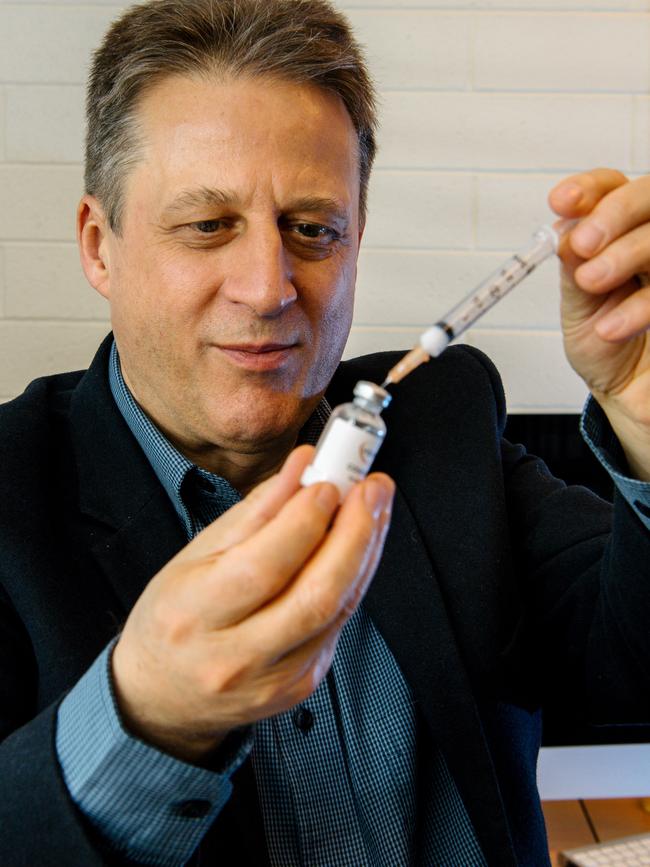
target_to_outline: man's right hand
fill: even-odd
[[[354,488],[338,510],[338,490],[327,482],[301,489],[299,478],[313,456],[312,446],[296,448],[277,475],[269,479],[198,535],[152,579],[132,610],[113,653],[112,664],[117,701],[126,727],[136,736],[185,761],[198,763],[220,744],[231,729],[283,712],[308,697],[317,687],[330,667],[340,632],[361,601],[378,564],[389,523],[394,484],[388,476],[374,473]]]

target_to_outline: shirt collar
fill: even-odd
[[[223,512],[241,498],[239,494],[226,479],[198,467],[181,454],[153,423],[134,399],[123,377],[116,344],[113,340],[109,358],[109,384],[117,406],[156,474],[183,523],[190,539],[201,527],[193,508],[189,504],[193,501],[188,493],[198,485],[205,489],[206,484],[212,487],[212,496],[218,500],[220,507],[216,509],[217,513]],[[324,397],[299,433],[298,442],[315,445],[331,413],[331,408]]]

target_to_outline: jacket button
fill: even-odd
[[[303,734],[307,734],[312,728],[314,724],[314,717],[311,711],[305,707],[299,707],[294,711],[293,720],[295,725]]]
[[[173,806],[173,811],[178,817],[192,819],[198,819],[203,818],[208,814],[212,807],[211,801],[200,799],[194,799],[177,802]]]

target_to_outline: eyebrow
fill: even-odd
[[[342,222],[347,224],[349,220],[348,210],[342,201],[328,197],[308,196],[296,200],[291,203],[290,211],[303,213],[326,212]]]
[[[225,206],[231,206],[239,201],[238,197],[233,191],[204,187],[182,191],[163,211],[163,216],[169,217],[196,207]],[[311,213],[326,212],[341,222],[347,225],[349,221],[348,210],[343,202],[330,197],[312,196],[306,196],[292,201],[286,210],[290,212]]]
[[[172,216],[180,212],[199,206],[223,206],[233,204],[237,199],[236,194],[231,191],[205,187],[201,187],[194,189],[183,190],[171,203],[164,208],[163,213],[164,216]]]

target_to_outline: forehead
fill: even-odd
[[[245,198],[271,186],[280,194],[290,187],[296,196],[319,195],[357,202],[359,193],[359,160],[357,135],[347,110],[339,97],[312,85],[267,78],[233,78],[170,76],[159,82],[146,93],[139,106],[138,125],[143,147],[143,159],[134,173],[136,181],[146,184],[150,193],[163,200],[183,188],[198,186],[235,189]]]

